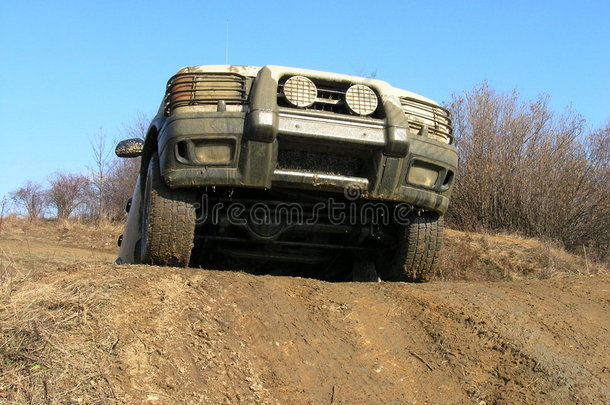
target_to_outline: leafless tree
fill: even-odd
[[[125,204],[132,194],[135,181],[139,173],[140,165],[140,158],[114,158],[108,166],[107,177],[107,194],[106,203],[108,218],[115,220],[119,220],[123,218],[125,214]],[[150,119],[145,115],[140,113],[129,123],[124,125],[123,138],[139,138],[144,139],[149,125]]]
[[[88,189],[90,185],[89,179],[81,174],[65,173],[56,172],[49,178],[49,189],[45,192],[47,200],[49,206],[55,209],[56,213],[58,219],[67,219],[79,205],[84,204]]]
[[[140,158],[124,159],[116,157],[112,154],[112,148],[108,146],[106,134],[100,129],[91,140],[93,163],[89,170],[90,188],[84,192],[87,196],[84,210],[88,217],[99,219],[122,220],[125,214],[125,204],[131,196],[136,178],[139,172]],[[122,139],[131,138],[144,138],[150,121],[144,114],[138,114],[132,121],[124,126]]]
[[[139,138],[144,139],[151,121],[150,117],[147,115],[142,113],[138,113],[129,123],[123,125],[124,129],[125,139],[130,138]]]
[[[107,198],[107,179],[109,167],[111,160],[110,151],[107,147],[106,136],[105,132],[100,128],[94,135],[91,141],[93,164],[88,168],[91,185],[91,192],[89,196],[89,205],[92,210],[91,214],[98,220],[104,219],[107,215],[105,203]]]
[[[139,172],[139,158],[129,159],[116,158],[112,153],[113,148],[108,145],[106,133],[101,129],[96,132],[91,140],[93,163],[88,169],[90,186],[85,192],[86,199],[83,211],[86,217],[100,219],[121,220],[125,214],[125,205],[132,193],[135,180]],[[140,113],[130,122],[124,126],[122,139],[131,138],[144,138],[150,121],[146,115]]]
[[[30,181],[28,181],[24,186],[10,193],[11,198],[19,208],[24,209],[30,221],[40,218],[45,208],[45,203],[44,192],[41,185]]]

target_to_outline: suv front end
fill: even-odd
[[[197,189],[197,201],[203,196],[222,199],[281,201],[295,202],[331,196],[344,196],[347,190],[357,190],[359,201],[379,201],[389,204],[408,204],[419,218],[424,213],[438,221],[447,209],[457,166],[457,152],[453,144],[451,121],[447,110],[430,100],[410,92],[392,87],[387,82],[354,76],[275,66],[256,67],[236,66],[199,66],[183,68],[169,80],[164,99],[145,140],[140,184],[147,175],[147,162],[155,155],[164,184],[171,190]],[[224,234],[216,227],[199,223],[193,232],[208,241],[233,238],[239,241],[232,232]],[[273,238],[249,224],[242,241],[253,240],[271,245],[282,240]],[[263,248],[260,254],[250,250],[246,257],[290,259],[304,255],[275,255]],[[298,227],[282,224],[284,231],[295,228],[307,232],[335,232],[324,228]],[[372,247],[361,239],[350,242],[356,249]],[[331,245],[324,236],[310,245]],[[360,234],[372,224],[358,224]],[[369,237],[380,237],[371,230],[367,230]],[[239,255],[240,249],[232,249],[229,254]],[[402,240],[394,235],[394,246]],[[346,228],[338,234],[354,231]]]

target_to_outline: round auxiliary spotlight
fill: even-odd
[[[283,84],[283,94],[287,101],[294,107],[305,108],[310,106],[317,100],[317,89],[314,83],[309,79],[303,76],[292,76]]]
[[[378,104],[378,100],[376,95],[372,89],[364,85],[357,84],[352,86],[346,91],[345,100],[348,107],[352,113],[363,116],[372,114],[377,108]]]

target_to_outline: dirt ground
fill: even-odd
[[[601,275],[504,282],[358,283],[332,283],[292,277],[258,276],[240,272],[114,265],[115,247],[92,237],[88,245],[76,244],[59,231],[38,233],[31,231],[0,234],[2,280],[0,315],[4,342],[0,343],[0,403],[255,404],[437,404],[610,403],[610,275]]]

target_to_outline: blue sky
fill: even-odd
[[[361,75],[376,74],[377,78],[442,102],[449,99],[450,94],[467,90],[486,80],[499,91],[518,89],[524,98],[533,98],[542,93],[551,95],[551,107],[558,112],[570,105],[596,129],[610,120],[610,1],[602,1],[334,1],[110,1],[0,1],[0,173],[0,198],[29,180],[44,182],[52,171],[84,171],[91,159],[90,139],[102,129],[110,140],[122,138],[123,127],[141,113],[153,116],[161,100],[166,80],[182,65],[224,64],[227,21],[229,26],[228,63],[254,65],[275,64]]]

